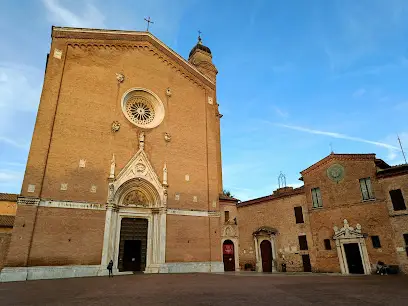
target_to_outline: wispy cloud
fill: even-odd
[[[26,143],[20,142],[18,142],[12,139],[2,136],[0,136],[0,142],[2,142],[8,145],[15,146],[13,147],[24,149],[28,149],[28,146],[30,146]]]
[[[357,98],[362,96],[366,94],[366,90],[363,88],[361,88],[357,90],[353,93],[352,97],[353,95],[353,98]]]
[[[105,17],[103,13],[94,5],[89,1],[85,3],[81,2],[81,4],[79,7],[82,13],[75,13],[71,10],[61,4],[61,1],[57,0],[42,0],[43,3],[47,11],[47,17],[50,22],[55,23],[62,26],[104,28],[106,27],[105,22]]]
[[[289,117],[289,113],[276,106],[274,106],[275,113],[279,116],[283,118],[287,118]]]
[[[349,136],[344,134],[333,132],[317,130],[304,127],[295,126],[291,125],[279,124],[275,123],[274,125],[281,127],[299,131],[307,133],[312,134],[322,135],[334,138],[344,139],[359,142],[370,144],[381,147],[394,150],[398,150],[399,148],[390,144],[376,141],[373,141],[357,137]]]

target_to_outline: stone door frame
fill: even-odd
[[[343,220],[344,225],[340,230],[335,225],[334,230],[335,234],[332,238],[335,240],[336,246],[341,272],[343,274],[350,274],[347,261],[346,253],[344,248],[344,244],[354,243],[358,243],[362,263],[365,275],[371,274],[371,266],[368,254],[366,245],[365,240],[366,235],[361,232],[361,225],[357,224],[355,228],[349,226],[348,221],[345,219]]]
[[[256,257],[256,271],[259,272],[263,272],[262,261],[261,250],[260,246],[263,240],[264,241],[265,240],[270,241],[271,245],[272,261],[272,272],[276,272],[276,261],[277,257],[276,246],[276,242],[275,244],[277,230],[270,228],[264,227],[259,229],[253,233]]]
[[[229,240],[233,242],[234,248],[234,255],[235,267],[235,271],[240,271],[239,262],[239,254],[238,243],[238,239],[236,238],[232,238],[226,237],[221,239],[221,258],[223,258],[223,246],[225,241]]]

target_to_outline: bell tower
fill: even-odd
[[[202,40],[199,34],[197,43],[190,52],[188,61],[192,64],[201,72],[205,75],[211,80],[215,83],[216,81],[216,76],[218,72],[215,66],[212,61],[212,56],[211,51],[208,47],[203,45]]]

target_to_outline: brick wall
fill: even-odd
[[[283,262],[287,264],[287,271],[303,271],[302,254],[308,254],[310,251],[299,251],[299,245],[298,236],[306,234],[309,250],[312,246],[312,240],[306,208],[304,193],[288,195],[245,206],[238,205],[238,223],[240,238],[240,266],[242,270],[247,262],[255,267],[256,257],[253,232],[263,226],[271,227],[277,229],[276,242],[276,252],[277,258],[273,258],[277,261],[278,270]],[[304,223],[296,224],[294,209],[295,205],[303,207]]]

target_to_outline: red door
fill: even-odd
[[[263,272],[272,272],[272,251],[271,242],[267,240],[263,240],[260,245],[261,253],[262,264],[262,268]]]
[[[224,271],[235,271],[235,266],[234,249],[234,245],[232,241],[230,240],[225,240],[223,244],[223,255]]]

